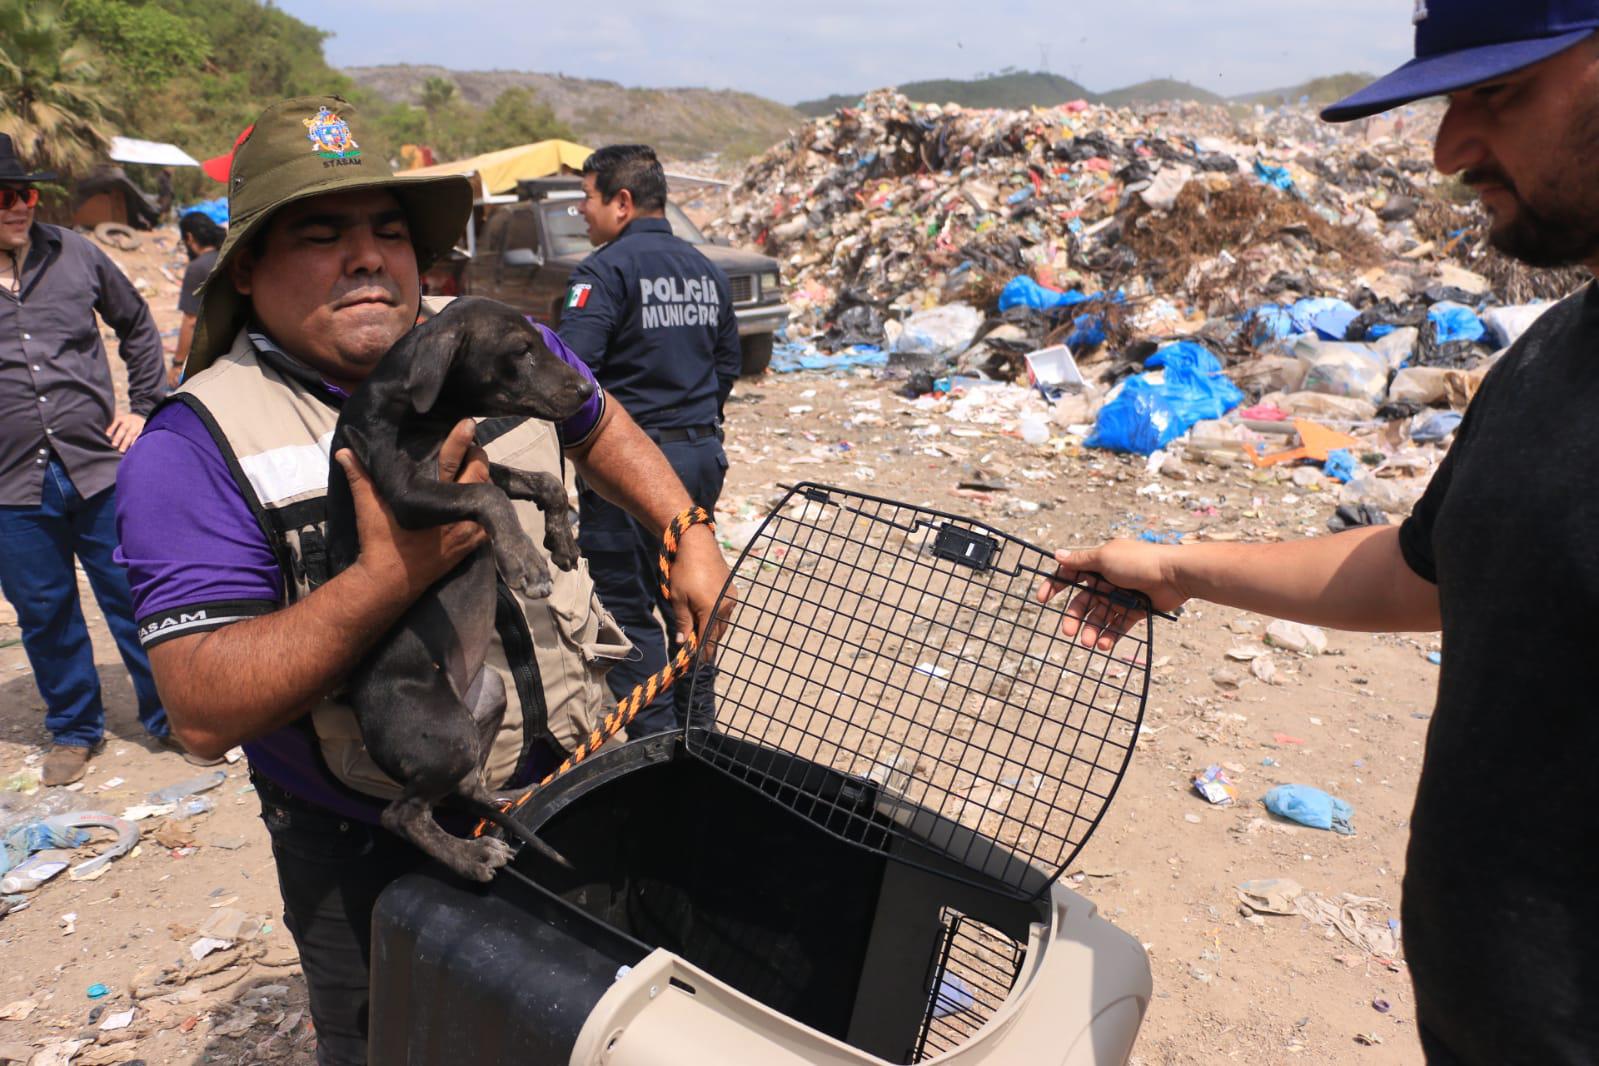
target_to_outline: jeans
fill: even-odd
[[[262,815],[270,836],[284,907],[284,921],[299,951],[318,1040],[318,1066],[366,1066],[369,1011],[369,976],[372,913],[379,894],[392,881],[423,866],[428,860],[422,852],[382,828],[355,821],[295,797],[259,775],[252,775],[262,806]]]
[[[601,603],[611,612],[639,654],[611,668],[606,680],[618,700],[664,666],[677,649],[676,640],[668,641],[665,633],[675,629],[675,613],[660,591],[658,559],[661,541],[626,512],[584,486],[580,490],[580,545]],[[728,463],[720,442],[711,436],[696,440],[660,443],[660,448],[695,503],[712,515],[721,492]],[[715,672],[707,665],[695,675],[686,676],[642,709],[627,730],[630,739],[680,728],[687,719],[691,691],[697,691],[695,711],[703,716],[711,714]]]
[[[137,699],[139,720],[150,734],[162,738],[170,730],[132,614],[131,596],[125,570],[112,557],[117,544],[114,487],[83,500],[58,460],[51,455],[43,480],[41,500],[37,506],[0,506],[0,588],[17,613],[24,647],[46,707],[46,726],[58,745],[92,747],[103,738],[104,706],[90,638],[80,605],[73,557],[81,564],[130,676]]]

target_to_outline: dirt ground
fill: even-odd
[[[1421,1061],[1401,931],[1397,960],[1372,953],[1304,917],[1241,910],[1239,882],[1286,877],[1324,898],[1365,897],[1365,916],[1382,926],[1397,918],[1408,819],[1435,687],[1432,636],[1329,634],[1321,656],[1261,650],[1266,618],[1194,603],[1179,620],[1156,625],[1148,710],[1126,781],[1070,874],[1071,886],[1146,945],[1156,992],[1134,1054],[1134,1063],[1409,1063]],[[142,843],[97,879],[74,882],[65,873],[33,893],[28,907],[0,919],[0,1062],[312,1064],[315,1042],[256,799],[240,761],[208,795],[215,809],[185,820],[157,813],[141,822]],[[724,538],[734,542],[778,495],[777,485],[808,479],[978,518],[1042,547],[1086,545],[1117,535],[1185,533],[1186,539],[1265,539],[1321,533],[1334,505],[1325,491],[1231,469],[1187,463],[1177,477],[1147,472],[1145,462],[1078,450],[1057,427],[1049,445],[1026,445],[1010,421],[952,423],[943,408],[920,409],[898,398],[899,383],[857,373],[773,375],[740,384],[729,407],[729,476],[718,518]],[[106,690],[108,743],[76,793],[0,794],[0,822],[40,801],[121,814],[156,790],[201,773],[148,741],[135,719],[130,685],[85,584],[82,591]],[[42,708],[9,607],[0,602],[0,780],[36,764],[46,739]],[[1352,803],[1354,836],[1292,825],[1267,813],[1259,799],[1270,786],[1287,781],[1317,786]],[[170,231],[136,252],[111,253],[146,289],[162,329],[176,335],[175,289],[184,262]],[[1219,764],[1239,788],[1235,806],[1211,807],[1190,785],[1194,773]],[[196,961],[193,950],[208,922],[240,924],[232,946]],[[102,1031],[99,1024],[136,1007],[130,1026]],[[74,1058],[60,1045],[85,1040]]]

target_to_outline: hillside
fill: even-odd
[[[1210,104],[1226,103],[1225,97],[1187,82],[1170,79],[1155,79],[1142,82],[1100,95],[1096,101],[1107,106],[1122,107],[1184,100]]]
[[[967,107],[990,108],[1021,108],[1031,106],[1051,106],[1077,99],[1096,99],[1095,95],[1075,81],[1056,74],[1041,72],[1010,72],[977,79],[940,79],[901,83],[896,88],[911,100],[941,104],[951,102]],[[839,107],[854,105],[863,93],[835,95],[796,104],[796,110],[802,114],[815,117],[830,114]]]
[[[504,71],[452,71],[442,67],[419,65],[348,67],[343,72],[357,84],[390,102],[417,104],[424,80],[438,76],[455,84],[458,96],[468,105],[487,108],[506,88],[527,88],[573,130],[579,140],[589,144],[648,142],[665,156],[693,158],[712,152],[739,159],[763,151],[805,120],[788,106],[748,93],[694,88],[658,89],[627,88],[613,82],[537,73]]]
[[[1210,104],[1239,103],[1276,105],[1284,102],[1295,103],[1307,95],[1313,105],[1331,103],[1373,80],[1370,74],[1347,73],[1317,78],[1295,86],[1227,97],[1187,82],[1171,79],[1154,79],[1098,94],[1067,78],[1043,72],[1014,72],[973,80],[946,79],[901,83],[897,89],[912,100],[937,103],[952,102],[971,107],[1022,108],[1033,106],[1051,106],[1074,99],[1119,107],[1187,100]],[[817,118],[858,102],[863,93],[843,93],[795,104],[798,113]]]
[[[1233,99],[1244,103],[1274,105],[1285,103],[1297,103],[1302,97],[1308,97],[1311,104],[1318,105],[1331,104],[1363,87],[1374,80],[1374,76],[1366,73],[1345,73],[1313,79],[1295,86],[1241,95]]]

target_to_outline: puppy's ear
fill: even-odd
[[[466,332],[461,326],[461,317],[445,311],[435,316],[415,328],[399,341],[388,357],[403,355],[407,369],[405,384],[412,409],[421,415],[431,411],[438,399],[455,358],[465,340]]]

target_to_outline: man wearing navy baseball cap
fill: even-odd
[[[1443,173],[1456,173],[1479,194],[1494,223],[1490,241],[1503,252],[1534,266],[1596,265],[1599,254],[1599,196],[1586,178],[1599,160],[1599,86],[1594,35],[1599,29],[1599,3],[1594,0],[1415,0],[1415,59],[1322,112],[1323,119],[1337,123],[1365,117],[1423,98],[1448,95],[1449,109],[1436,141],[1435,162]]]
[[[1599,841],[1599,798],[1594,761],[1599,739],[1599,492],[1594,491],[1599,442],[1599,296],[1591,283],[1544,314],[1489,372],[1424,496],[1402,525],[1369,527],[1296,543],[1166,546],[1116,540],[1093,550],[1057,552],[1058,572],[1037,593],[1045,601],[1086,572],[1143,592],[1163,611],[1196,597],[1281,618],[1355,631],[1443,631],[1441,671],[1412,818],[1403,892],[1403,944],[1415,987],[1419,1035],[1430,1064],[1599,1064],[1599,900],[1586,859]],[[1427,97],[1448,97],[1435,148],[1436,166],[1476,190],[1492,220],[1488,239],[1498,250],[1534,266],[1599,265],[1599,0],[1416,0],[1416,59],[1323,112],[1328,121],[1348,121]],[[1108,650],[1142,615],[1080,590],[1066,608],[1065,633]]]

